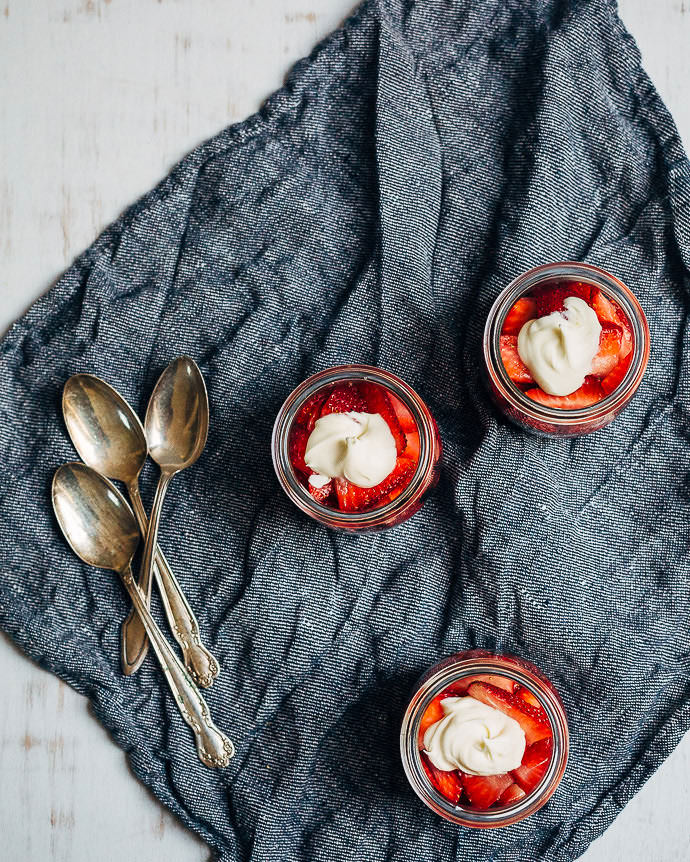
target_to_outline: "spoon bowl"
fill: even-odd
[[[151,456],[159,465],[164,473],[171,475],[193,464],[203,451],[207,440],[209,417],[208,399],[204,380],[195,362],[187,356],[180,356],[168,365],[160,377],[150,399],[145,420],[145,434]]]
[[[83,461],[105,476],[122,481],[128,485],[136,481],[146,460],[147,446],[146,437],[141,422],[130,406],[115,389],[99,378],[89,374],[80,373],[69,378],[64,387],[62,402],[63,413],[68,432],[76,449]]]
[[[62,531],[74,552],[86,563],[93,566],[122,572],[129,566],[139,542],[140,532],[132,511],[122,496],[109,482],[85,465],[77,462],[71,462],[61,466],[54,475],[52,486],[52,498],[54,510]]]

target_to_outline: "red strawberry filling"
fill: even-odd
[[[322,505],[348,512],[360,512],[383,506],[395,499],[405,488],[416,471],[420,453],[420,440],[418,428],[412,414],[402,402],[377,383],[369,381],[341,383],[315,393],[300,408],[296,414],[289,437],[289,456],[297,477],[314,500]],[[395,441],[397,456],[394,468],[384,480],[374,487],[364,488],[340,478],[334,478],[321,487],[310,484],[309,478],[313,473],[304,460],[308,441],[318,419],[333,413],[361,412],[380,415],[388,426]]]
[[[517,784],[522,788],[525,793],[529,793],[537,787],[546,773],[552,756],[553,742],[551,738],[545,738],[526,747],[521,766],[510,773]]]
[[[526,296],[520,298],[511,308],[505,318],[502,329],[502,335],[511,336],[517,336],[525,323],[529,320],[537,317],[537,301],[532,297]]]
[[[432,785],[452,804],[478,810],[502,807],[516,803],[536,789],[546,774],[553,754],[552,729],[546,712],[538,699],[530,690],[499,674],[482,674],[463,678],[448,686],[429,703],[420,722],[418,740],[422,765]],[[487,705],[504,713],[518,722],[525,734],[526,747],[520,766],[507,773],[485,776],[471,775],[460,770],[444,771],[435,767],[424,750],[424,737],[428,729],[445,715],[442,704],[446,697],[472,697]]]
[[[432,785],[447,799],[453,804],[457,804],[463,792],[463,787],[459,771],[448,772],[440,770],[435,767],[424,753],[421,754],[421,761],[424,769]]]
[[[484,810],[491,807],[513,783],[511,775],[506,773],[488,776],[479,776],[462,773],[462,784],[472,807],[479,810]]]
[[[518,385],[525,384],[533,384],[534,380],[530,371],[519,356],[517,345],[517,335],[500,335],[500,347],[501,357],[506,370],[511,380]]]
[[[500,339],[501,358],[508,376],[531,399],[545,406],[564,409],[580,409],[595,404],[612,393],[622,382],[630,365],[634,343],[633,331],[628,319],[620,307],[597,287],[569,279],[551,280],[534,288],[531,296],[522,296],[509,310],[503,322]],[[534,383],[531,372],[522,361],[517,349],[517,336],[526,322],[565,309],[564,300],[571,296],[580,297],[594,310],[602,327],[598,352],[594,358],[590,374],[580,388],[567,396],[554,396],[547,393]]]

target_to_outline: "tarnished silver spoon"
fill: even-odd
[[[208,432],[209,418],[208,398],[203,378],[197,364],[189,357],[181,356],[171,362],[162,373],[149,400],[145,421],[145,433],[150,456],[158,463],[161,472],[150,515],[140,570],[139,586],[146,595],[150,594],[153,557],[156,546],[162,508],[167,487],[174,475],[193,464],[201,454],[205,446]],[[134,656],[138,655],[137,646],[145,635],[134,616],[127,619],[123,625],[123,639]]]
[[[182,716],[195,735],[199,758],[207,767],[226,767],[235,752],[233,742],[214,725],[207,703],[151,616],[143,596],[133,577],[131,562],[139,541],[139,530],[135,516],[124,498],[112,483],[88,466],[75,462],[63,465],[55,473],[52,488],[53,507],[60,526],[70,546],[83,561],[92,566],[113,570],[119,574],[141,619]]]
[[[136,414],[124,398],[112,387],[95,375],[80,373],[69,378],[63,390],[62,407],[67,430],[76,449],[83,461],[103,475],[123,482],[126,486],[142,535],[146,535],[148,521],[140,495],[138,480],[147,456],[147,445],[144,430]],[[154,558],[154,572],[170,628],[183,653],[184,662],[196,683],[204,688],[210,686],[219,673],[219,663],[201,642],[198,622],[161,550],[157,546]],[[148,641],[142,626],[135,634],[133,644],[129,642],[135,625],[130,620],[123,630],[122,653],[123,670],[127,675],[135,672],[147,654]],[[143,590],[148,607],[150,603],[150,579],[147,590]]]

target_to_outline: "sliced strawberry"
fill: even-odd
[[[382,482],[371,488],[362,488],[351,483],[344,479],[337,478],[335,482],[339,508],[344,511],[362,511],[375,505],[394,490],[406,484],[412,476],[417,466],[415,461],[403,455],[399,457],[393,470]]]
[[[415,464],[418,462],[420,454],[420,442],[419,435],[416,431],[413,433],[407,433],[407,445],[405,451],[405,457],[410,458]]]
[[[521,766],[511,772],[514,779],[526,793],[531,792],[539,783],[546,773],[552,756],[552,738],[540,740],[528,746],[525,752]]]
[[[418,433],[418,428],[412,414],[404,404],[398,398],[391,398],[392,405],[402,429],[409,438],[409,434]]]
[[[528,296],[520,298],[511,308],[506,315],[501,332],[502,335],[512,335],[517,336],[525,323],[529,320],[537,317],[537,303],[535,299]]]
[[[520,686],[517,691],[517,694],[528,704],[533,707],[542,711],[542,707],[540,702],[532,692],[527,688],[523,686]]]
[[[447,799],[454,805],[458,802],[462,793],[463,786],[457,771],[445,771],[437,769],[428,758],[423,751],[421,754],[421,761],[428,778],[434,787]]]
[[[562,279],[559,283],[559,287],[568,293],[568,295],[580,297],[590,305],[593,286],[585,282],[573,279]]]
[[[320,417],[333,413],[360,412],[366,412],[366,405],[355,384],[348,382],[336,386],[327,397],[320,411]]]
[[[605,396],[600,381],[596,378],[588,377],[582,386],[570,395],[562,396],[551,395],[538,388],[529,389],[525,394],[534,401],[549,407],[565,409],[580,409],[596,403]]]
[[[294,469],[300,472],[306,476],[310,475],[312,471],[307,467],[304,458],[307,443],[311,432],[303,425],[295,425],[292,430],[290,438],[289,449],[289,457]]]
[[[551,729],[548,719],[542,719],[533,708],[520,699],[492,686],[482,682],[470,684],[468,694],[486,704],[503,712],[518,722],[524,731],[527,745],[529,745],[552,735]]]
[[[301,407],[297,413],[294,420],[296,424],[304,425],[309,432],[313,430],[315,422],[319,417],[321,408],[325,401],[327,396],[322,393],[316,393],[307,400]]]
[[[319,503],[326,506],[330,501],[330,499],[334,491],[334,485],[333,480],[329,480],[323,487],[319,488],[314,486],[309,482],[307,482],[307,487],[312,497]]]
[[[512,783],[504,793],[499,797],[497,805],[502,806],[506,806],[512,804],[520,799],[525,797],[526,795],[525,791],[516,783]]]
[[[401,425],[390,398],[385,390],[377,384],[369,381],[361,381],[359,385],[359,391],[367,408],[367,412],[380,414],[387,424],[395,440],[398,455],[402,454],[407,444],[406,436]]]
[[[488,776],[478,776],[462,773],[462,785],[473,807],[477,809],[487,809],[497,801],[513,782],[511,775],[507,773]]]
[[[561,311],[565,309],[564,301],[569,297],[579,297],[589,304],[591,299],[591,287],[583,282],[569,281],[559,281],[557,285],[549,284],[536,290],[535,294],[538,318],[556,311]]]
[[[386,505],[394,500],[401,494],[405,487],[398,487],[389,494],[382,498],[378,502],[378,506],[382,507],[382,506]]]
[[[632,360],[632,353],[629,353],[625,358],[621,359],[612,371],[605,377],[601,381],[601,385],[604,395],[607,396],[613,392],[621,383],[628,371]]]
[[[593,360],[591,374],[600,378],[605,376],[612,371],[618,363],[622,342],[622,331],[619,326],[608,324],[604,324],[600,335],[599,350]]]
[[[534,383],[531,373],[527,367],[522,361],[519,355],[517,347],[517,336],[511,335],[500,335],[500,349],[502,361],[510,379],[519,384],[526,383]]]
[[[592,293],[592,306],[602,326],[606,324],[618,326],[622,332],[622,336],[620,354],[621,359],[625,358],[632,350],[633,344],[633,336],[630,324],[626,316],[616,303],[610,299],[599,289],[595,288]]]
[[[441,701],[447,696],[442,693],[433,699],[425,711],[421,719],[418,738],[420,747],[424,747],[424,735],[430,726],[443,718],[445,714],[441,705]]]
[[[501,675],[495,674],[479,674],[466,677],[460,680],[445,690],[445,696],[451,696],[448,692],[452,691],[464,694],[473,682],[483,682],[511,693],[515,690],[516,685],[515,681]]]

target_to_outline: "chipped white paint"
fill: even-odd
[[[0,0],[0,332],[14,319],[125,206],[150,187],[196,142],[252,112],[281,81],[285,71],[352,8],[349,0],[129,0]],[[0,701],[0,858],[25,862],[113,862],[128,858],[191,862],[209,858],[204,846],[175,822],[130,775],[123,756],[88,712],[85,702],[58,680],[34,667],[0,636],[0,671],[5,695]],[[690,858],[689,806],[690,740],[689,736],[584,858],[589,862],[673,862]],[[685,91],[690,75],[690,0],[621,0],[622,17],[640,44],[648,71],[675,117],[684,140],[690,143],[690,104]]]

